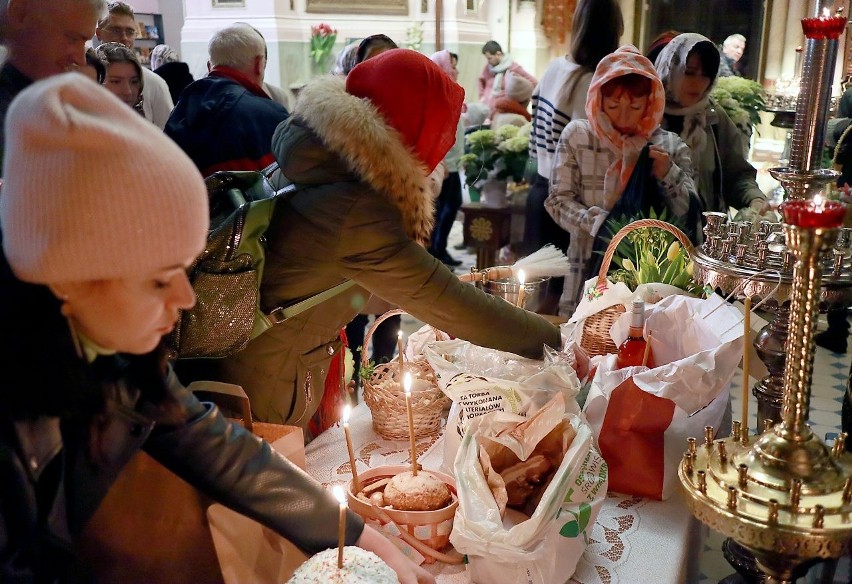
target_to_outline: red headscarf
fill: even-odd
[[[431,173],[453,145],[465,91],[447,75],[440,67],[425,56],[415,51],[406,49],[391,49],[357,65],[346,79],[346,91],[351,95],[369,100],[380,112],[387,124],[399,132],[403,141]]]

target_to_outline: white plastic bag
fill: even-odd
[[[473,420],[464,436],[454,464],[459,502],[450,539],[456,550],[467,555],[467,571],[473,584],[548,584],[565,581],[572,575],[587,545],[587,535],[591,530],[607,491],[607,465],[595,449],[591,430],[581,417],[565,412],[554,421],[568,420],[576,433],[556,472],[530,518],[509,509],[503,518],[479,461],[479,436],[501,441],[523,460],[529,455],[521,446],[512,444],[511,430],[527,418],[501,412],[495,412]]]
[[[584,407],[584,412],[599,441],[599,446],[612,471],[610,486],[614,491],[665,500],[678,488],[677,469],[689,437],[703,438],[705,425],[719,429],[729,405],[730,384],[742,355],[743,320],[738,310],[715,295],[706,300],[683,296],[669,296],[655,305],[646,306],[646,335],[651,331],[650,343],[655,362],[663,364],[652,369],[645,367],[616,368],[616,355],[607,355],[599,365]],[[618,342],[625,338],[629,327],[629,314],[621,316],[612,327],[613,338]]]
[[[570,364],[559,360],[559,355],[552,351],[547,361],[527,359],[513,354],[480,347],[466,341],[455,340],[429,343],[425,350],[426,357],[433,369],[438,383],[444,393],[453,400],[444,435],[444,456],[441,470],[450,473],[462,436],[472,420],[494,410],[525,416],[533,415],[557,394],[563,395],[567,411],[577,414],[581,411],[575,399],[580,389],[580,382]]]

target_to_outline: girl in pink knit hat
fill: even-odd
[[[670,218],[687,222],[695,215],[698,200],[692,178],[692,165],[688,148],[675,134],[659,129],[665,103],[663,86],[652,64],[632,46],[626,45],[601,60],[592,79],[586,105],[587,120],[572,120],[561,133],[550,181],[550,190],[545,206],[550,215],[571,237],[568,255],[573,270],[565,279],[559,313],[569,317],[577,306],[583,284],[593,274],[593,245],[611,211],[615,216],[666,210]],[[649,172],[652,183],[645,191],[645,199],[628,210],[622,197],[643,151],[647,152]]]

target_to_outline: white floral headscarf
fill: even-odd
[[[706,144],[706,112],[711,92],[717,81],[720,58],[718,48],[707,38],[697,33],[684,33],[673,38],[663,49],[657,58],[655,65],[664,86],[666,99],[665,114],[685,117],[680,137],[692,150],[694,159],[698,159]],[[711,82],[706,91],[696,103],[687,107],[681,105],[677,97],[679,89],[685,75],[686,65],[689,54],[694,51],[699,51],[704,75],[710,78]]]

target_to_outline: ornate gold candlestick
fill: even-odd
[[[833,246],[838,230],[823,228],[807,229],[785,224],[785,241],[795,257],[792,287],[790,332],[786,347],[788,355],[784,372],[784,395],[780,423],[770,426],[754,442],[739,422],[734,422],[734,432],[730,438],[712,441],[712,428],[708,429],[704,445],[697,448],[695,440],[689,441],[678,473],[687,494],[687,504],[698,519],[731,538],[754,554],[758,566],[768,577],[768,582],[793,582],[798,569],[813,560],[840,557],[852,537],[852,456],[843,451],[844,436],[839,437],[831,451],[805,425],[808,415],[814,351],[813,334],[815,330],[822,273],[821,256]]]

